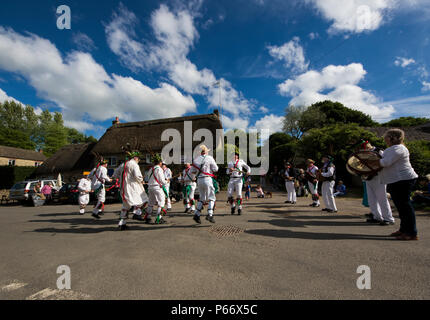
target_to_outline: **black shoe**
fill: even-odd
[[[381,226],[394,225],[395,223],[391,221],[385,221],[385,220],[381,222],[380,223]]]
[[[212,223],[215,223],[215,221],[213,217],[214,216],[207,216],[206,219],[207,220]]]
[[[321,211],[329,211],[329,209],[327,208],[323,208],[325,209],[321,209]]]
[[[101,216],[104,215],[104,211],[101,211],[97,214]]]
[[[308,205],[311,207],[315,207],[315,204],[313,203]]]
[[[234,215],[236,207],[232,207],[231,210],[231,215]]]
[[[313,207],[320,207],[320,205],[318,204],[312,204]]]
[[[286,203],[291,203],[293,202],[286,200],[288,201],[283,202]]]
[[[143,221],[143,219],[141,215],[134,214],[132,218],[134,220]]]
[[[127,225],[125,224],[121,225],[119,227],[120,232],[121,231],[128,230],[129,229]]]
[[[296,204],[295,200],[294,202],[291,202],[291,204]]]
[[[330,213],[336,213],[339,211],[335,210],[328,209],[327,212]]]
[[[191,208],[186,208],[184,212],[184,213],[188,213],[190,209]]]
[[[370,218],[365,221],[368,223],[381,223],[381,221],[373,218]]]
[[[101,218],[98,214],[92,213],[92,217],[97,218],[95,219],[100,219]]]
[[[201,224],[200,216],[195,215],[194,214],[193,219],[196,223]]]
[[[364,215],[369,218],[373,218],[373,214],[371,213],[366,214]]]
[[[152,219],[150,218],[145,218],[144,221],[146,224],[151,224],[152,223]]]
[[[238,209],[238,215],[241,215],[242,211],[242,209]]]

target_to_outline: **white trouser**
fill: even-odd
[[[190,208],[190,206],[192,210],[195,210],[194,197],[196,187],[196,183],[194,182],[191,182],[185,186],[189,185],[191,187],[189,193],[185,199],[185,206],[186,208]],[[191,203],[192,201],[192,205]]]
[[[335,200],[333,193],[333,189],[335,185],[335,181],[331,181],[324,181],[322,184],[322,195],[326,208],[332,210],[337,211]]]
[[[104,203],[105,201],[106,193],[105,186],[103,185],[98,193],[97,198],[98,201]]]
[[[294,181],[286,181],[285,184],[287,192],[287,201],[294,202],[298,201],[297,200],[296,195],[296,191],[294,185]]]
[[[199,215],[203,208],[203,205],[207,203],[208,205],[208,213],[211,217],[213,215],[213,211],[216,199],[215,194],[215,189],[213,185],[212,178],[207,176],[205,177],[199,177],[197,181],[197,185],[199,192],[199,201],[197,206],[197,210],[196,214]]]
[[[148,204],[150,207],[157,206],[163,208],[165,205],[166,201],[166,197],[164,192],[163,189],[157,186],[152,188],[150,187],[148,190],[148,195],[149,193],[148,200]]]
[[[317,194],[318,186],[318,181],[315,185],[315,186],[314,188],[314,184],[308,181],[308,185],[311,195]],[[320,201],[318,200],[314,201],[313,199],[313,203],[317,205],[320,205]]]
[[[167,204],[167,208],[170,209],[171,209],[171,205],[170,192],[170,184],[171,183],[165,185],[165,187],[167,192],[167,196],[168,195],[166,200]]]
[[[383,220],[391,222],[395,221],[393,217],[391,207],[388,200],[386,190],[386,184],[381,184],[379,179],[376,177],[371,180],[366,180],[366,188],[368,199],[369,206],[373,215],[376,220]]]
[[[242,198],[243,181],[242,177],[238,177],[240,178],[230,178],[228,185],[228,197],[233,197],[234,192],[236,193],[236,197],[240,199]]]
[[[85,207],[89,202],[89,194],[80,194],[79,197],[78,201],[80,206],[83,207]]]

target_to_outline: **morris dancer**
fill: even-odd
[[[78,188],[79,192],[79,198],[78,200],[80,207],[79,215],[84,215],[86,206],[89,202],[90,196],[89,198],[89,193],[92,192],[91,185],[91,181],[88,176],[89,176],[88,172],[87,174],[84,174],[84,176],[80,181],[77,188]]]
[[[295,171],[290,162],[285,163],[285,169],[284,174],[285,184],[287,192],[287,200],[284,202],[287,203],[296,204],[297,200],[297,197],[295,187],[295,181],[296,175]]]
[[[183,170],[182,177],[183,187],[184,203],[185,209],[184,213],[193,212],[195,211],[195,204],[194,195],[196,187],[196,179],[194,175],[190,172],[192,167],[190,163],[185,163],[185,169]]]
[[[167,223],[162,217],[166,212],[165,208],[166,198],[168,195],[166,187],[167,183],[162,167],[162,162],[160,154],[154,154],[152,157],[152,162],[154,166],[149,170],[148,186],[149,202],[146,212],[145,219],[146,223],[151,223],[151,216],[153,211],[153,207],[157,205],[157,214],[155,222],[157,224]]]
[[[306,175],[308,182],[308,187],[310,192],[312,196],[313,203],[309,205],[315,207],[319,207],[320,205],[319,197],[318,192],[318,182],[317,177],[316,175],[318,171],[318,167],[313,164],[315,163],[312,159],[308,159],[307,161],[308,167],[306,171]]]
[[[378,174],[367,177],[365,180],[366,189],[366,193],[368,198],[368,203],[371,210],[372,216],[367,219],[367,223],[378,223],[383,226],[388,225],[392,225],[395,223],[395,219],[393,218],[392,211],[387,195],[386,184],[382,184],[380,178],[379,174]],[[383,157],[383,150],[380,149],[373,146],[366,140],[361,146],[361,150],[368,150],[377,152]]]
[[[106,196],[105,185],[105,181],[112,182],[108,175],[107,171],[107,167],[108,161],[106,160],[101,160],[95,169],[94,168],[90,174],[92,177],[92,189],[96,194],[98,202],[97,203],[93,210],[92,216],[97,219],[101,218],[99,214],[103,214],[104,210],[105,194]]]
[[[333,163],[333,158],[327,155],[322,157],[323,166],[321,174],[324,178],[324,182],[322,184],[322,194],[323,198],[326,208],[322,209],[322,211],[326,211],[330,213],[336,213],[337,209],[333,192],[335,184],[335,167]]]
[[[245,177],[246,176],[250,175],[251,171],[250,167],[243,160],[239,158],[239,153],[235,153],[234,160],[228,163],[227,174],[231,176],[228,185],[228,201],[231,206],[231,212],[232,216],[235,212],[236,206],[237,203],[238,209],[238,215],[241,215],[242,211],[242,201],[243,203],[242,193],[243,185]],[[233,193],[236,192],[236,203],[234,200]],[[246,169],[246,173],[245,175],[242,169]]]
[[[169,211],[172,209],[170,195],[170,184],[172,177],[172,173],[165,163],[164,164],[163,162],[162,167],[165,177],[165,179],[167,183],[165,186],[165,188],[167,192],[167,210]]]
[[[208,155],[209,149],[204,145],[200,146],[201,151],[201,155],[193,162],[191,172],[192,174],[196,174],[197,181],[197,185],[199,190],[199,201],[197,205],[197,210],[195,211],[193,219],[198,223],[201,224],[200,216],[202,211],[205,204],[208,204],[208,214],[205,218],[212,223],[215,223],[213,216],[215,206],[216,196],[215,197],[216,191],[213,179],[215,178],[214,173],[218,172],[218,167],[213,157]]]
[[[126,220],[128,211],[133,207],[133,219],[138,220],[143,220],[141,216],[142,214],[142,209],[148,202],[148,198],[143,185],[143,177],[140,168],[138,164],[140,160],[141,155],[139,151],[127,152],[126,161],[115,170],[114,177],[120,179],[120,193],[122,201],[122,208],[120,216],[120,220],[118,226],[121,231],[127,229]]]

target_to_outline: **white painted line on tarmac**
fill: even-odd
[[[8,292],[14,291],[26,286],[27,284],[28,283],[24,283],[17,280],[14,280],[9,284],[1,287],[1,291]]]
[[[70,290],[62,290],[46,288],[26,298],[26,300],[81,300],[90,299],[89,295],[78,292],[77,292]]]

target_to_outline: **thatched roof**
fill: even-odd
[[[168,142],[161,141],[161,136],[164,130],[170,128],[178,130],[183,138],[184,136],[184,121],[191,121],[193,133],[197,130],[204,128],[210,130],[215,135],[216,129],[222,129],[222,125],[216,110],[214,113],[210,114],[199,115],[146,121],[114,124],[105,133],[94,148],[93,151],[101,155],[107,155],[122,154],[121,147],[128,143],[132,144],[136,138],[142,146],[148,146],[154,151],[160,151]]]
[[[47,158],[43,153],[31,150],[24,149],[5,146],[0,146],[0,157],[3,157],[13,159],[29,160],[36,161],[45,161]]]
[[[84,144],[75,144],[64,146],[53,155],[49,158],[40,166],[36,170],[34,174],[37,176],[40,175],[45,175],[62,173],[70,171],[79,170],[91,170],[94,163],[94,156],[91,152],[95,144],[96,143],[88,143]]]
[[[427,123],[422,125],[411,127],[403,127],[398,129],[402,129],[405,133],[405,140],[407,141],[420,140],[425,140],[430,141],[430,122]],[[382,137],[384,133],[388,130],[393,128],[387,127],[367,127],[366,129],[376,134],[377,136]]]

